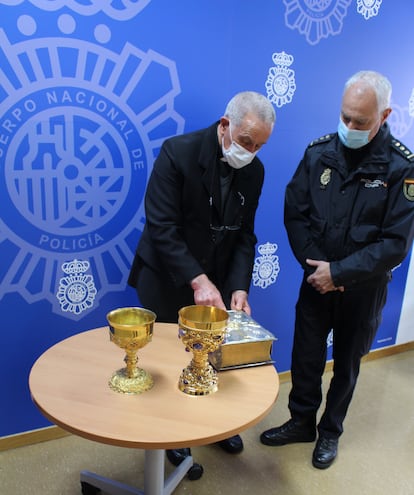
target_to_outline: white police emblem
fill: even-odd
[[[412,117],[414,117],[414,87],[411,94],[411,95],[409,99],[409,115]]]
[[[331,329],[330,333],[329,333],[326,341],[327,345],[328,348],[333,346],[333,330]]]
[[[255,260],[252,277],[253,285],[258,286],[264,289],[270,285],[275,283],[280,270],[278,256],[273,254],[278,250],[278,245],[268,242],[259,246],[258,250],[261,256],[258,256]]]
[[[279,108],[292,101],[293,95],[296,89],[295,74],[293,70],[289,68],[293,61],[293,56],[286,54],[284,51],[280,53],[275,53],[272,55],[272,59],[275,64],[275,67],[270,67],[265,86],[266,86],[268,99],[272,102]]]
[[[82,261],[74,259],[73,261],[64,263],[61,268],[68,275],[60,279],[58,291],[56,295],[60,303],[61,308],[63,312],[68,312],[78,314],[92,307],[97,291],[94,283],[93,276],[84,274],[88,271],[90,264],[88,261]]]
[[[382,0],[357,0],[357,12],[362,15],[367,20],[373,17],[378,15]]]
[[[299,33],[305,35],[307,42],[312,45],[317,44],[322,38],[326,38],[332,35],[336,35],[340,33],[342,29],[342,22],[347,13],[347,9],[353,0],[283,0],[286,7],[285,20],[286,26],[293,30],[297,29]]]
[[[12,43],[5,31],[0,28],[0,57],[8,63],[2,70],[0,121],[0,196],[2,200],[2,215],[0,219],[0,242],[3,260],[13,260],[0,275],[0,299],[7,293],[19,292],[29,304],[46,298],[51,304],[55,313],[74,319],[80,317],[110,291],[124,290],[139,233],[144,227],[144,193],[154,157],[165,138],[183,132],[184,120],[174,109],[175,96],[181,92],[175,62],[152,50],[143,51],[128,42],[119,42],[114,52],[107,46],[111,40],[111,27],[119,30],[119,22],[133,17],[148,4],[148,0],[132,2],[106,2],[48,1],[32,0],[24,3],[14,26],[6,26],[18,40]],[[40,8],[57,17],[48,32],[56,32],[47,38],[37,35],[41,29],[36,17]],[[89,40],[75,38],[79,25],[91,36]],[[87,258],[91,275],[85,275],[85,266],[78,261]],[[62,271],[75,268],[83,270],[62,277]],[[104,18],[113,25],[99,24]],[[67,260],[75,264],[68,269]],[[100,12],[107,16],[92,15]]]
[[[395,102],[393,102],[393,110],[387,120],[391,130],[391,133],[395,136],[399,136],[400,140],[408,133],[412,125],[412,117],[414,117],[414,91],[413,89],[412,102],[413,106],[411,110],[412,110],[412,114],[410,114],[410,109],[406,107],[402,107]]]

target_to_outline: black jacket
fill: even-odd
[[[259,159],[255,158],[252,163],[242,169],[235,171],[226,206],[222,210],[219,177],[217,170],[219,153],[217,130],[218,122],[208,128],[168,139],[164,143],[155,162],[147,188],[145,201],[146,223],[137,248],[129,279],[130,285],[135,286],[139,272],[139,264],[143,262],[169,279],[179,288],[201,273],[206,273],[221,290],[229,293],[238,289],[249,290],[257,238],[254,233],[254,220],[264,178],[264,168]],[[209,226],[237,226],[240,230],[224,230],[218,233]]]
[[[407,148],[392,137],[388,124],[384,124],[373,140],[360,151],[347,151],[340,141],[336,133],[325,136],[311,143],[306,150],[303,158],[286,190],[284,219],[291,247],[297,259],[307,273],[313,271],[305,262],[306,258],[329,261],[334,285],[349,287],[377,283],[389,279],[391,270],[401,262],[410,250],[414,234],[414,156]]]

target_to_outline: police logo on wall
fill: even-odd
[[[60,303],[62,311],[77,314],[79,314],[92,307],[97,292],[92,275],[85,275],[90,266],[89,261],[80,261],[75,259],[71,262],[65,263],[61,267],[66,276],[60,279],[57,297]]]
[[[414,87],[411,94],[411,95],[409,99],[409,115],[414,118]]]
[[[378,15],[382,0],[357,0],[357,12],[362,15],[367,20],[373,17]]]
[[[329,333],[326,341],[328,349],[329,348],[333,347],[333,330],[331,329]]]
[[[407,135],[410,130],[412,126],[414,114],[410,115],[410,108],[404,107],[394,102],[392,104],[392,111],[387,120],[392,134],[400,139]]]
[[[17,7],[24,2],[17,0],[9,8],[15,11],[15,26],[8,26],[8,33],[0,28],[0,60],[2,68],[0,86],[0,195],[2,202],[0,225],[0,243],[4,268],[0,273],[0,300],[6,293],[19,292],[29,304],[45,298],[52,304],[54,312],[76,320],[110,291],[124,290],[138,235],[144,224],[143,197],[152,162],[161,142],[170,135],[183,132],[184,120],[174,111],[174,99],[180,89],[174,62],[151,50],[143,51],[127,42],[118,42],[117,50],[111,50],[111,26],[119,31],[119,22],[130,20],[148,4],[149,0],[124,3],[112,2],[63,0],[46,2],[33,0],[31,10],[25,1],[24,13]],[[47,10],[47,37],[42,37],[46,14]],[[96,24],[95,18],[106,19],[107,23]],[[53,25],[57,35],[51,36]],[[10,41],[11,35],[17,38],[15,42]],[[102,16],[90,17],[99,12]]]
[[[260,256],[256,257],[253,270],[252,279],[253,285],[265,289],[270,285],[276,282],[280,269],[278,256],[274,254],[278,248],[277,244],[273,244],[268,242],[265,244],[259,245],[258,249]]]
[[[285,20],[286,26],[293,30],[298,30],[300,34],[304,35],[309,44],[314,45],[318,43],[322,38],[327,38],[333,35],[337,35],[342,31],[343,21],[347,14],[347,9],[353,0],[283,0],[286,7],[285,16]]]
[[[268,99],[279,108],[291,102],[296,89],[295,74],[293,70],[289,68],[293,61],[293,56],[289,55],[284,52],[279,53],[275,53],[272,55],[272,59],[275,64],[275,67],[270,68],[269,71],[266,83],[265,83]]]

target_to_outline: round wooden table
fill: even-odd
[[[205,396],[190,396],[178,390],[178,380],[182,369],[190,363],[192,355],[184,350],[184,346],[178,336],[178,326],[173,324],[155,323],[152,342],[138,352],[139,366],[153,375],[154,385],[150,390],[138,395],[126,395],[115,392],[109,388],[108,381],[114,370],[124,367],[124,351],[110,342],[108,326],[91,330],[73,336],[58,343],[46,351],[33,365],[29,378],[29,385],[33,400],[45,417],[55,424],[72,433],[91,440],[112,445],[145,449],[144,492],[85,471],[81,472],[81,483],[94,486],[114,495],[139,494],[155,495],[170,494],[186,474],[193,461],[190,455],[164,482],[164,461],[165,449],[181,448],[209,444],[228,438],[258,423],[271,409],[278,395],[279,385],[278,375],[273,365],[260,366],[219,372],[218,392]]]

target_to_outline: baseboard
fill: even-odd
[[[402,344],[390,346],[378,349],[372,351],[362,358],[362,362],[370,361],[376,359],[382,358],[407,351],[414,350],[414,341]],[[285,372],[279,373],[279,377],[280,383],[291,381],[291,374],[290,370]],[[332,371],[333,365],[333,361],[331,360],[326,363],[325,371]]]
[[[57,426],[48,427],[13,435],[2,437],[0,437],[0,451],[12,449],[42,442],[56,439],[71,435],[70,433]],[[408,343],[386,347],[372,351],[361,360],[364,362],[372,360],[382,358],[414,349],[414,341]],[[290,371],[279,373],[280,384],[291,380],[291,375]],[[333,361],[328,361],[326,365],[325,371],[332,371]]]
[[[52,426],[43,428],[8,436],[2,437],[0,439],[0,451],[3,451],[33,444],[56,439],[71,435],[71,434],[57,426]]]

